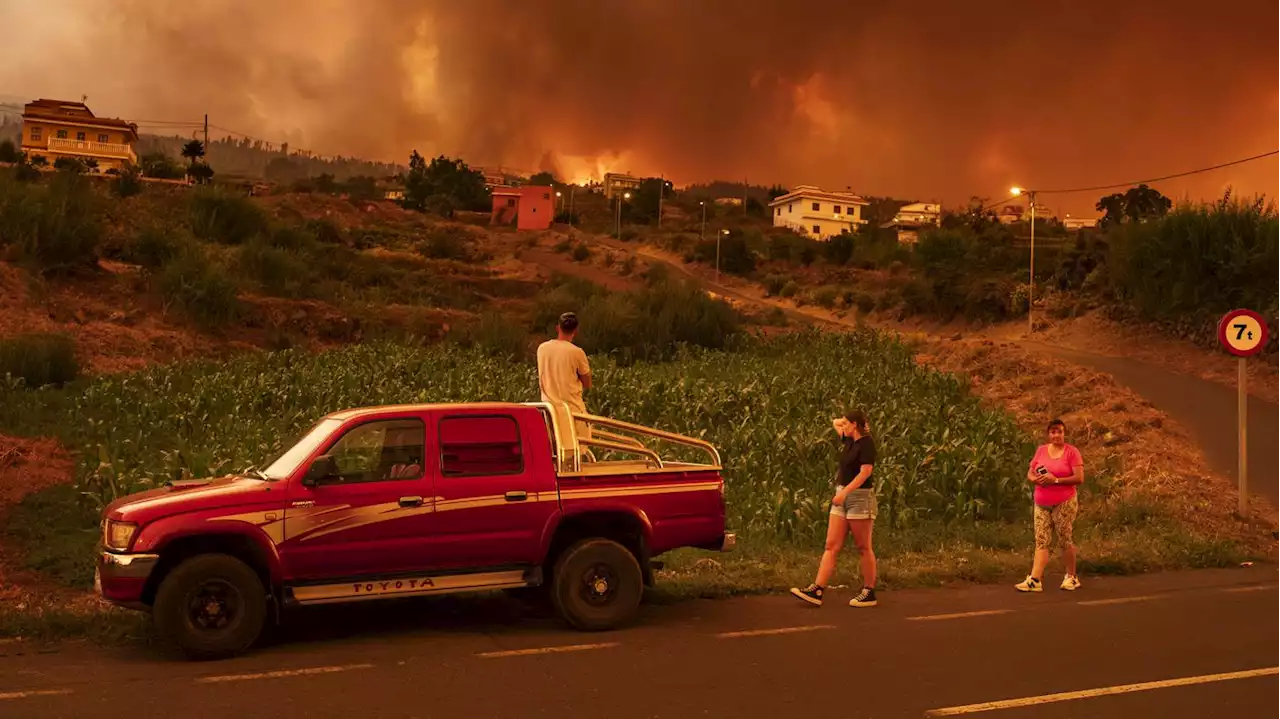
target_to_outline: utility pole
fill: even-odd
[[[657,225],[660,231],[662,220],[663,201],[665,190],[665,178],[664,174],[660,174],[660,193],[658,202]]]
[[[1033,190],[1029,192],[1030,198],[1031,211],[1030,250],[1030,268],[1028,294],[1028,333],[1031,334],[1034,330],[1033,316],[1034,280],[1035,221],[1036,199],[1036,192]]]
[[[203,128],[204,144],[206,155],[206,162],[207,160],[207,155],[209,147],[208,134],[208,117],[207,112],[204,116],[204,126]]]

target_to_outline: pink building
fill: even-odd
[[[491,224],[509,224],[514,221],[518,230],[542,230],[549,229],[554,219],[554,188],[546,186],[521,186],[523,187],[494,188],[492,192],[493,205],[491,219]]]

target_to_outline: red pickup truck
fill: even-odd
[[[113,603],[151,612],[158,632],[192,658],[223,658],[249,649],[269,620],[279,622],[283,607],[499,589],[541,588],[567,623],[584,631],[613,628],[633,617],[645,586],[653,585],[653,558],[681,546],[728,552],[736,539],[725,527],[724,485],[718,451],[702,440],[541,403],[474,403],[388,406],[352,409],[327,415],[264,469],[218,479],[183,481],[120,498],[104,509],[95,585],[102,597]],[[644,442],[682,446],[706,462],[673,461]]]

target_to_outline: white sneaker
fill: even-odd
[[[1061,590],[1073,591],[1080,587],[1081,583],[1078,577],[1074,575],[1066,575],[1063,580],[1061,586]]]
[[[1029,575],[1024,581],[1014,586],[1016,590],[1023,592],[1043,592],[1043,587],[1042,582]]]

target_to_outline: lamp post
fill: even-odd
[[[563,197],[561,191],[557,190],[555,194],[557,199],[557,213],[563,211]]]
[[[1016,197],[1024,193],[1029,194],[1031,211],[1030,218],[1031,223],[1030,236],[1030,258],[1028,300],[1028,334],[1033,333],[1034,327],[1032,314],[1034,293],[1034,258],[1036,190],[1024,190],[1018,187],[1011,188],[1011,194]]]
[[[569,225],[572,229],[574,217],[573,215],[574,209],[574,194],[576,189],[576,185],[570,185],[569,212]]]
[[[706,201],[700,201],[700,205],[702,209],[702,214],[700,234],[700,240],[705,239],[706,204]]]

